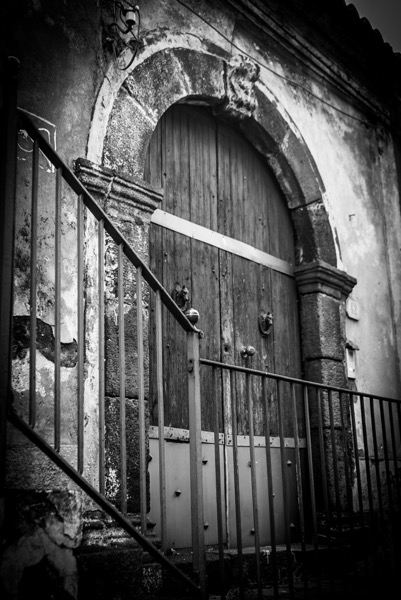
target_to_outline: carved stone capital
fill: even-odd
[[[344,299],[350,294],[357,281],[355,278],[340,270],[322,261],[316,261],[302,265],[296,267],[294,272],[300,295],[318,293],[323,293],[339,300]]]
[[[146,182],[138,179],[116,174],[112,169],[97,165],[84,158],[78,158],[75,162],[75,172],[77,176],[90,193],[94,195],[95,199],[99,201],[104,209],[107,210],[108,205],[117,203],[151,214],[158,207],[163,197],[162,191],[155,188]]]

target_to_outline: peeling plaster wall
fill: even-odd
[[[7,513],[8,517],[0,565],[0,589],[5,598],[26,598],[31,597],[33,589],[40,592],[42,597],[60,597],[74,599],[78,598],[78,578],[76,561],[74,550],[79,546],[82,536],[82,500],[80,492],[60,491],[58,492],[31,492],[27,493],[15,492],[8,497]]]
[[[36,301],[35,404],[35,417],[36,431],[50,443],[54,441],[55,422],[56,346],[55,332],[56,320],[56,231],[55,223],[56,171],[43,155],[39,153],[37,223],[33,226],[31,202],[33,186],[32,169],[32,144],[24,132],[20,132],[17,167],[17,185],[13,336],[13,375],[14,407],[28,421],[30,412],[29,404],[31,349],[31,307]],[[77,198],[68,185],[62,181],[60,197],[60,329],[60,407],[61,416],[60,443],[61,454],[77,466],[78,355],[78,271]],[[84,223],[83,267],[84,273],[84,298],[79,298],[85,316],[84,385],[85,389],[84,416],[86,475],[91,483],[97,483],[98,441],[98,334],[96,328],[98,311],[97,286],[97,225],[88,214]],[[8,485],[29,488],[36,484],[40,488],[58,487],[54,468],[50,472],[38,462],[21,461],[21,454],[26,457],[35,452],[22,434],[9,427],[9,442],[11,449],[9,454]],[[37,259],[31,267],[31,240],[37,237]],[[36,276],[37,286],[36,300],[31,297],[31,277]],[[60,487],[65,487],[65,478],[59,473]]]
[[[363,391],[396,397],[400,396],[400,308],[401,304],[400,273],[401,264],[400,249],[401,245],[400,194],[395,168],[393,141],[389,133],[378,127],[365,125],[334,113],[329,120],[325,118],[326,108],[317,105],[313,116],[297,121],[305,140],[312,152],[326,187],[329,214],[336,227],[342,263],[347,271],[359,280],[351,295],[358,303],[360,308],[360,321],[347,319],[347,338],[353,341],[360,349],[357,353],[357,388]],[[359,113],[358,118],[365,119],[364,115]]]

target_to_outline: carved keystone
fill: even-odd
[[[254,86],[259,77],[260,69],[258,65],[245,56],[239,55],[235,55],[227,65],[226,93],[226,97],[223,105],[216,109],[216,112],[232,115],[248,117],[252,116],[257,104]]]

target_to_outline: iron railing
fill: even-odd
[[[250,365],[239,367],[201,358],[201,369],[211,369],[213,380],[224,379],[228,384],[232,419],[229,435],[232,451],[232,460],[225,463],[233,470],[234,492],[227,500],[234,504],[236,539],[232,539],[240,574],[238,582],[241,599],[245,590],[244,578],[245,568],[244,539],[248,533],[240,521],[244,516],[244,507],[241,496],[250,484],[254,547],[254,571],[259,599],[263,597],[263,587],[273,586],[275,599],[284,585],[290,598],[294,598],[301,590],[304,598],[340,593],[373,577],[394,576],[400,563],[399,536],[401,532],[401,451],[401,401],[332,386],[315,383],[252,369]],[[237,413],[244,396],[247,416],[246,431],[248,436],[250,479],[240,466],[241,461],[238,429],[244,416]],[[220,490],[219,403],[215,402],[215,487]],[[220,525],[218,543],[222,572],[227,539]],[[260,421],[255,409],[257,403],[263,407],[263,432],[254,433],[254,428]],[[217,498],[216,507],[219,524],[224,520],[221,501]],[[277,450],[272,447],[275,435],[278,439]],[[282,519],[282,532],[277,530]]]
[[[14,308],[13,353],[20,365],[17,384],[15,372],[13,398],[9,408],[9,421],[38,447],[94,501],[197,597],[205,597],[204,549],[199,534],[199,524],[203,519],[201,512],[200,430],[196,423],[199,416],[199,331],[188,320],[131,245],[23,111],[18,111],[19,151],[18,159],[15,253],[15,284],[18,307],[29,306],[29,314],[19,314],[20,309]],[[148,452],[146,426],[146,353],[150,303],[155,314],[156,384],[159,405],[163,407],[162,307],[172,315],[187,336],[189,417],[191,436],[191,476],[195,581],[187,577],[146,537],[148,504],[147,473]],[[39,377],[44,365],[39,365],[40,353],[48,359],[45,403],[38,401]],[[106,415],[108,407],[110,414],[118,413],[117,448]],[[73,462],[63,457],[66,440],[75,447]],[[140,513],[141,524],[140,531],[127,518],[133,512]],[[127,421],[134,421],[137,431],[134,449],[132,431],[127,431]],[[131,451],[139,457],[132,474],[129,468]],[[115,466],[118,465],[117,494],[112,491]],[[24,292],[19,284],[20,276],[30,280]],[[63,339],[63,328],[70,328],[72,341]],[[49,394],[53,398],[52,418],[49,410]],[[96,454],[99,458],[97,468],[92,459]],[[161,465],[161,480],[166,476]]]

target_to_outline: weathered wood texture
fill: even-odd
[[[144,176],[150,183],[164,188],[163,210],[227,236],[234,238],[294,265],[294,246],[292,222],[279,186],[262,158],[242,135],[212,115],[207,109],[192,106],[176,105],[168,110],[158,124],[149,147]],[[248,362],[250,367],[300,377],[300,346],[295,282],[293,278],[241,257],[159,226],[152,223],[150,237],[151,268],[170,293],[177,283],[190,289],[189,305],[200,311],[199,327],[206,334],[201,343],[201,356],[229,363],[245,364],[240,354],[242,346],[253,346],[257,353]],[[186,428],[188,424],[186,377],[185,337],[168,314],[164,312],[163,346],[165,373],[165,425]],[[224,406],[229,397],[228,378],[217,378],[219,390],[215,390],[211,372],[205,367],[202,371],[202,429],[213,430],[213,401],[222,404],[226,431],[229,426],[230,407]],[[248,429],[244,378],[236,377],[239,420],[238,433],[247,434]],[[256,436],[263,433],[261,382],[252,380]],[[260,311],[271,311],[275,319],[270,336],[262,337],[258,324]],[[156,388],[151,386],[151,402],[154,424],[157,419]],[[277,435],[276,409],[272,406],[271,434]],[[284,409],[286,429],[290,435],[290,411]]]

